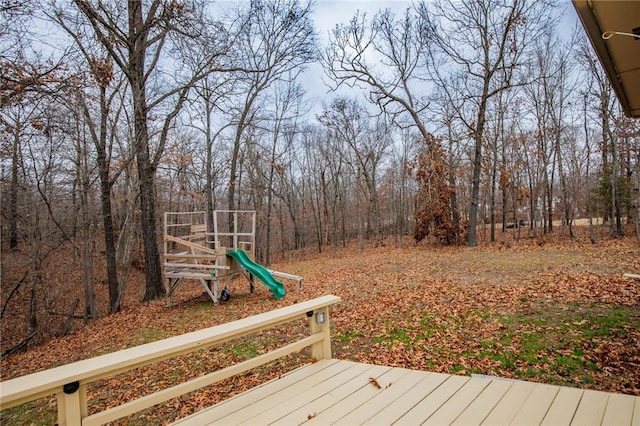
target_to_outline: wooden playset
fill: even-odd
[[[181,282],[186,279],[199,281],[214,304],[225,297],[221,290],[221,281],[231,279],[244,272],[248,274],[250,289],[253,293],[253,276],[258,277],[272,292],[277,300],[285,296],[284,285],[273,277],[284,278],[297,281],[299,290],[302,285],[302,277],[267,269],[255,262],[255,243],[256,215],[255,211],[215,210],[213,214],[213,232],[208,228],[206,212],[202,211],[192,212],[165,212],[164,217],[164,273],[168,305],[172,305],[172,295]]]

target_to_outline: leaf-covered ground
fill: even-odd
[[[164,302],[128,305],[122,312],[97,321],[74,333],[2,360],[2,380],[35,371],[229,321],[327,294],[339,295],[343,302],[332,309],[332,348],[336,358],[458,374],[483,374],[640,395],[640,282],[621,277],[624,272],[640,272],[640,251],[633,237],[591,244],[574,241],[540,243],[526,239],[508,249],[499,244],[474,249],[429,247],[342,249],[335,258],[324,254],[272,265],[274,269],[304,276],[304,288],[298,291],[294,282],[286,282],[287,298],[276,302],[266,287],[257,284],[255,293],[249,294],[246,279],[231,282],[232,301],[213,307],[196,284],[184,284],[177,290],[175,307],[167,308]],[[306,332],[307,324],[301,321],[218,347],[173,359],[96,383],[89,388],[90,413],[132,398],[211,371],[269,350],[285,341]],[[305,351],[173,401],[122,422],[132,424],[167,423],[310,361]],[[2,412],[2,422],[50,424],[55,422],[55,403],[53,399]]]

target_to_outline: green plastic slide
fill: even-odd
[[[271,291],[274,295],[277,301],[285,296],[285,289],[283,284],[275,279],[269,272],[269,271],[249,258],[248,254],[243,250],[239,249],[228,252],[227,255],[235,259],[250,273],[262,281]]]

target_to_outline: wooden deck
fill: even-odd
[[[238,424],[325,425],[331,424],[352,425],[393,425],[445,424],[468,425],[490,424],[495,425],[515,424],[520,425],[640,425],[640,397],[520,381],[450,375],[331,359],[326,359],[297,369],[288,374],[201,411],[173,424],[180,425]],[[371,377],[381,386],[376,387]]]
[[[8,409],[55,394],[57,400],[58,424],[62,426],[89,426],[106,424],[258,367],[307,347],[317,362],[303,366],[283,376],[199,412],[176,423],[181,425],[230,424],[318,424],[369,425],[470,424],[621,425],[640,426],[640,397],[496,378],[458,376],[386,366],[378,366],[333,359],[331,353],[329,307],[339,302],[339,296],[327,295],[249,317],[42,371],[0,382],[0,410]],[[221,344],[298,320],[308,321],[310,334],[262,354],[103,410],[89,410],[87,392],[88,384],[134,369]]]

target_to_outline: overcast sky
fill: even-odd
[[[381,9],[391,8],[397,15],[403,13],[406,8],[410,6],[411,1],[403,0],[316,0],[316,5],[314,11],[314,20],[316,30],[319,36],[320,48],[323,51],[328,38],[328,33],[338,24],[347,22],[354,16],[356,12],[366,13],[368,20]],[[311,64],[305,72],[301,80],[302,83],[310,97],[317,99],[325,98],[328,102],[332,95],[327,95],[328,87],[325,86],[322,79],[327,79],[324,75],[320,64]],[[316,105],[316,112],[320,107],[320,105]]]
[[[316,0],[315,17],[316,27],[321,36],[338,23],[346,21],[353,17],[356,11],[366,12],[368,16],[371,16],[381,9],[389,8],[395,11],[396,13],[404,11],[411,3],[410,1],[400,0]]]
[[[368,21],[380,10],[389,8],[398,16],[402,15],[406,9],[412,5],[412,0],[315,0],[313,19],[315,28],[319,37],[320,48],[322,52],[327,44],[328,34],[337,24],[348,22],[358,11],[366,14]],[[318,112],[322,110],[321,100],[328,102],[337,94],[326,94],[330,90],[322,81],[327,79],[319,63],[309,64],[300,81],[307,93],[316,103],[313,111]],[[577,16],[570,2],[559,1],[565,10],[561,31],[566,34],[570,34],[571,30],[577,21]],[[50,49],[56,49],[55,38],[48,34],[41,44],[55,43],[48,45]],[[342,95],[347,91],[341,91]],[[58,46],[65,44],[61,42]]]
[[[328,37],[328,33],[338,24],[348,22],[357,12],[366,13],[367,19],[371,19],[379,10],[389,8],[398,16],[402,15],[407,7],[411,7],[412,1],[408,0],[316,0],[314,15],[315,28],[319,36],[320,49],[324,50]],[[317,100],[322,98],[328,102],[335,95],[327,94],[328,89],[323,82],[323,78],[327,80],[319,63],[309,65],[300,80],[309,96]],[[570,2],[561,1],[559,6],[564,8],[563,20],[559,29],[562,34],[569,37],[573,28],[579,20]],[[313,109],[317,112],[322,108],[319,104]]]

